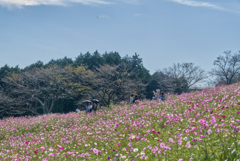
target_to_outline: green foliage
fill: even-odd
[[[6,63],[6,65],[0,68],[0,86],[4,86],[4,82],[2,82],[2,77],[3,79],[6,75],[7,77],[7,74],[16,73],[20,73],[21,69],[17,66],[13,67],[9,67]]]
[[[23,71],[31,70],[34,69],[38,69],[44,67],[44,63],[41,61],[37,61],[37,62],[28,66],[23,69]]]
[[[4,78],[8,72],[9,74],[14,73],[20,74],[22,72],[34,70],[44,70],[48,68],[56,65],[64,69],[67,73],[71,73],[82,77],[89,78],[89,81],[85,82],[79,81],[76,77],[76,81],[66,81],[65,84],[67,86],[80,86],[76,92],[76,95],[71,99],[66,99],[58,100],[55,104],[53,110],[54,113],[63,112],[65,113],[71,111],[75,111],[76,107],[76,102],[80,100],[84,97],[83,92],[91,89],[94,82],[95,81],[91,71],[95,70],[95,68],[99,68],[102,65],[118,65],[124,62],[130,67],[129,71],[134,71],[136,74],[138,76],[131,79],[136,79],[141,81],[147,85],[151,80],[151,76],[149,72],[143,65],[142,58],[136,53],[130,57],[129,56],[121,57],[119,53],[115,51],[116,52],[107,52],[100,54],[97,50],[93,53],[87,52],[88,53],[78,55],[75,60],[65,57],[57,60],[51,59],[48,63],[44,64],[41,60],[28,66],[23,69],[21,69],[17,66],[13,68],[6,65],[0,69],[0,78]],[[144,95],[148,95],[147,89],[141,92]],[[64,77],[60,76],[62,77],[55,80],[61,81]],[[3,82],[0,80],[0,85],[3,86]],[[88,70],[86,70],[83,66],[87,66]],[[15,79],[20,79],[15,75]],[[121,79],[117,82],[121,83]],[[66,74],[67,78],[70,76]]]
[[[53,60],[53,59],[46,64],[45,67],[52,66],[50,65],[55,65],[59,66],[63,68],[73,64],[73,60],[70,58],[65,57],[62,59]]]

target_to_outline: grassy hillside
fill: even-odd
[[[80,113],[56,114],[45,115],[36,117],[12,118],[8,118],[0,121],[0,160],[72,160],[151,160],[166,160],[173,161],[203,160],[216,161],[228,159],[230,161],[240,159],[240,84],[233,84],[233,85],[214,88],[203,91],[179,95],[168,95],[166,102],[148,101],[137,102],[137,105],[122,104],[104,112],[98,112],[96,115]]]

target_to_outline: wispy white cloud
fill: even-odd
[[[132,16],[137,17],[143,17],[145,15],[141,14],[135,14]]]
[[[111,18],[107,15],[101,15],[97,16],[97,18],[106,19]]]
[[[29,6],[46,5],[62,5],[66,6],[70,3],[79,3],[85,5],[91,5],[102,4],[104,5],[109,4],[113,4],[119,2],[134,4],[140,4],[139,1],[141,0],[0,0],[0,5],[3,6],[10,8],[14,7],[18,7],[20,8],[24,6]]]
[[[205,2],[199,2],[191,0],[168,0],[174,2],[181,4],[188,5],[188,6],[201,7],[206,7],[214,9],[224,10],[226,9],[222,7],[211,3]]]
[[[132,4],[140,4],[140,0],[119,0],[117,1],[122,2]]]
[[[0,0],[0,5],[8,7],[16,6],[17,7],[29,6],[44,5],[68,5],[70,3],[80,3],[86,5],[103,4],[110,4],[112,3],[106,0]]]

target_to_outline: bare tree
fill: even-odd
[[[205,86],[209,88],[215,87],[216,83],[217,85],[216,80],[209,80],[205,82]]]
[[[212,74],[211,75],[219,77],[217,78],[219,79],[224,80],[227,85],[230,84],[232,84],[240,69],[240,51],[237,51],[239,52],[232,55],[231,52],[232,51],[226,51],[224,52],[225,56],[221,56],[221,55],[216,58],[218,59],[214,61],[214,65],[217,67],[208,73]]]
[[[62,98],[70,98],[74,93],[75,95],[76,90],[85,89],[85,86],[79,83],[73,83],[72,80],[74,71],[69,69],[66,70],[58,67],[58,66],[55,66],[44,69],[45,68],[38,69],[34,69],[24,72],[20,74],[11,74],[2,80],[9,85],[9,93],[17,100],[23,100],[22,104],[29,105],[37,102],[40,106],[35,108],[41,108],[44,114],[50,113],[52,110],[56,101]],[[25,99],[21,99],[22,96]]]
[[[96,80],[92,86],[92,90],[90,93],[91,97],[95,97],[100,99],[104,106],[105,105],[109,105],[111,102],[116,103],[116,102],[128,99],[131,93],[135,92],[136,93],[140,93],[144,90],[145,84],[144,84],[139,80],[137,80],[136,73],[133,71],[129,71],[130,68],[124,63],[121,64],[116,66],[116,65],[112,66],[108,65],[103,65],[98,68],[96,68],[95,73],[95,80]]]
[[[205,71],[198,66],[195,66],[194,63],[183,63],[181,64],[179,63],[175,64],[174,62],[173,66],[163,69],[162,72],[160,70],[159,73],[163,73],[159,75],[158,82],[159,85],[164,87],[166,89],[162,89],[168,91],[180,94],[184,91],[186,92],[188,88],[199,82],[203,81],[206,77]]]
[[[17,98],[19,99],[13,98],[4,92],[3,88],[0,87],[0,117],[6,116],[20,115],[28,113],[30,114],[39,115],[38,111],[37,113],[37,108],[33,107],[33,104],[30,102],[26,103],[25,100],[25,95],[22,95]]]
[[[173,85],[172,78],[171,78],[167,75],[166,75],[161,71],[159,70],[153,74],[152,79],[157,83],[157,87],[162,91],[160,92],[170,93],[168,92],[173,92]]]

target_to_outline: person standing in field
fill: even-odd
[[[163,102],[165,100],[165,96],[163,91],[160,96],[160,98]]]
[[[135,95],[131,94],[130,99],[130,103],[133,103],[133,96]]]
[[[88,103],[88,106],[86,106],[86,113],[91,113],[92,109],[92,107],[91,103]]]
[[[138,95],[135,95],[135,97],[133,101],[134,104],[138,99]]]
[[[92,109],[94,114],[96,114],[97,109],[98,107],[97,108],[97,103],[93,103]]]
[[[153,91],[154,96],[153,100],[158,100],[158,99],[160,96],[160,90],[158,88],[155,93],[155,91]]]

